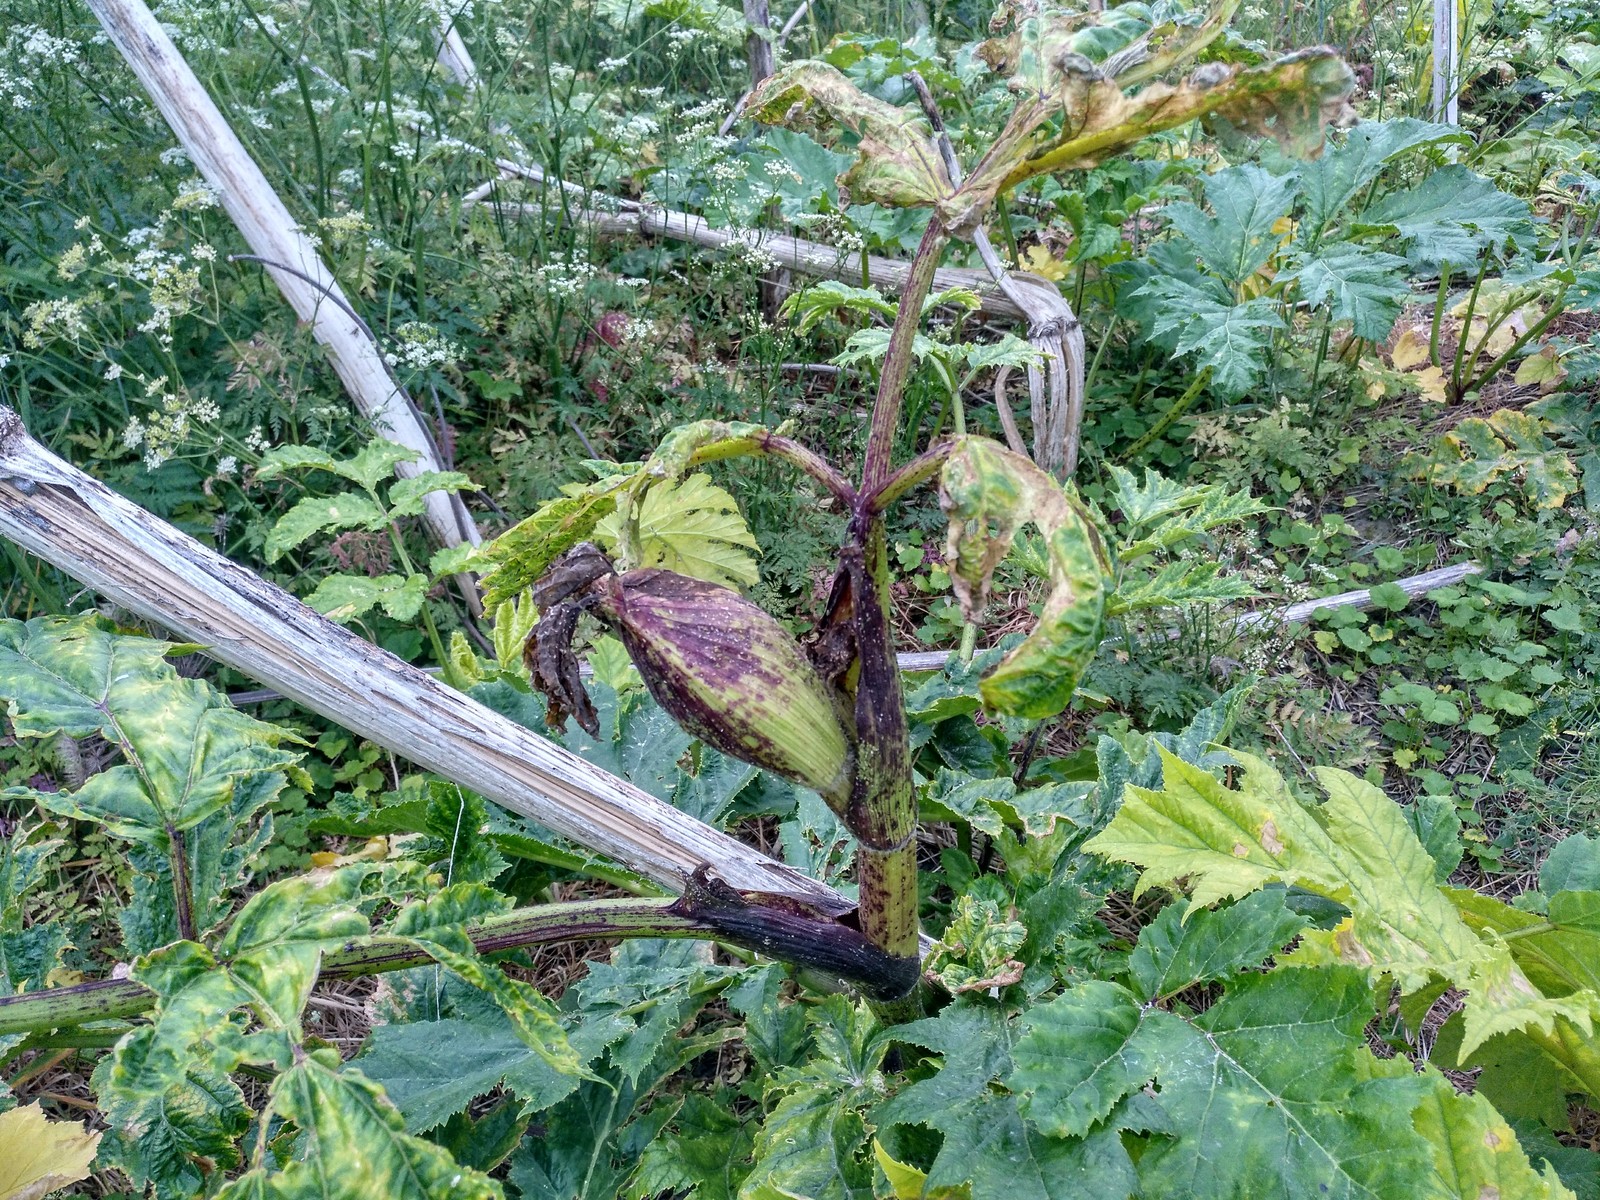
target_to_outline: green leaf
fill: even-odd
[[[1150,1082],[1162,1062],[1186,1049],[1190,1038],[1180,1019],[1155,1007],[1143,1008],[1131,993],[1117,984],[1097,980],[1075,986],[1050,1002],[1027,1011],[1021,1022],[1021,1034],[1012,1050],[1014,1069],[1007,1084],[1024,1097],[1021,1110],[1046,1134],[1056,1137],[1081,1137],[1110,1113],[1119,1100]]]
[[[1444,141],[1469,140],[1458,126],[1426,123],[1410,117],[1383,121],[1362,121],[1341,140],[1330,145],[1322,156],[1299,165],[1305,209],[1298,234],[1307,245],[1315,245],[1327,228],[1366,185],[1379,176],[1385,165],[1409,148]]]
[[[402,1117],[376,1085],[351,1068],[339,1072],[316,1056],[308,1056],[279,1075],[271,1087],[272,1108],[300,1131],[295,1158],[278,1172],[259,1168],[223,1187],[218,1200],[243,1200],[247,1197],[277,1200],[359,1200],[379,1194],[394,1200],[502,1200],[503,1188],[484,1174],[461,1166],[442,1147],[405,1133]]]
[[[1483,1200],[1486,1196],[1506,1200],[1577,1200],[1561,1183],[1554,1170],[1547,1167],[1542,1175],[1534,1169],[1512,1129],[1483,1096],[1459,1094],[1443,1076],[1432,1075],[1433,1088],[1414,1114],[1415,1127],[1431,1144],[1439,1181],[1433,1194],[1453,1200]]]
[[[1167,336],[1174,354],[1195,354],[1194,366],[1213,369],[1212,383],[1226,396],[1239,396],[1256,383],[1265,371],[1272,342],[1270,332],[1284,327],[1273,300],[1259,296],[1241,303],[1226,303],[1183,279],[1170,276],[1157,276],[1134,293],[1157,302],[1152,332],[1156,337]]]
[[[1256,967],[1303,931],[1307,919],[1285,907],[1285,892],[1274,889],[1254,893],[1229,906],[1192,912],[1185,921],[1178,905],[1169,905],[1141,933],[1129,960],[1129,975],[1137,986],[1139,1000],[1146,1002],[1168,997],[1198,984],[1227,980],[1240,971]]]
[[[930,1078],[918,1079],[871,1115],[876,1124],[921,1124],[941,1132],[944,1140],[928,1174],[929,1189],[970,1187],[972,1200],[1072,1200],[1084,1196],[1118,1200],[1136,1190],[1132,1165],[1118,1135],[1123,1128],[1141,1127],[1125,1104],[1083,1140],[1065,1141],[1047,1137],[1022,1116],[1016,1095],[995,1093],[992,1081],[1009,1073],[1012,1032],[1003,1013],[992,1007],[959,1000],[943,1009],[939,1017],[897,1027],[896,1037],[941,1053],[940,1069]]]
[[[259,479],[280,478],[287,470],[317,469],[326,470],[357,483],[368,492],[374,491],[380,482],[390,477],[399,463],[417,461],[419,453],[382,438],[367,443],[354,458],[347,460],[336,459],[326,451],[310,447],[287,445],[268,450],[255,471]]]
[[[600,521],[614,510],[617,502],[616,492],[627,483],[627,477],[620,476],[598,482],[574,494],[558,497],[481,549],[476,561],[483,567],[482,585],[485,607],[492,610],[516,598],[543,575],[551,563],[576,544],[588,538]]]
[[[1407,992],[1420,986],[1436,971],[1450,972],[1478,958],[1482,948],[1434,882],[1434,864],[1394,804],[1375,787],[1346,772],[1323,768],[1316,773],[1329,798],[1316,818],[1289,793],[1281,777],[1259,758],[1234,752],[1242,767],[1238,791],[1226,787],[1207,771],[1185,764],[1163,749],[1164,791],[1128,788],[1121,811],[1087,848],[1144,867],[1137,890],[1188,875],[1193,883],[1192,911],[1220,898],[1241,896],[1271,883],[1297,884],[1333,898],[1352,910],[1353,924],[1336,932],[1308,931],[1302,943],[1326,948],[1339,960],[1381,964]]]
[[[264,550],[268,562],[275,562],[285,553],[319,532],[334,530],[356,529],[375,530],[388,524],[388,517],[371,498],[356,492],[346,492],[330,497],[306,497],[276,521],[267,537]]]
[[[61,732],[78,738],[98,733],[122,752],[123,763],[93,775],[75,792],[32,793],[20,789],[51,811],[100,824],[117,836],[166,848],[170,831],[189,831],[230,805],[236,788],[265,777],[282,787],[282,774],[300,756],[276,747],[293,735],[245,716],[200,680],[182,678],[163,656],[174,648],[168,643],[111,633],[93,616],[70,619],[46,617],[27,622],[0,621],[0,695],[9,697],[18,736],[38,738]]]
[[[575,1092],[581,1083],[578,1076],[555,1071],[519,1037],[506,1020],[450,1018],[376,1026],[355,1066],[380,1085],[404,1115],[406,1131],[418,1134],[434,1128],[478,1098],[504,1086],[532,1111],[545,1110]]]
[[[1374,995],[1363,971],[1333,967],[1241,976],[1217,1002],[1182,1030],[1188,1045],[1164,1056],[1156,1071],[1160,1105],[1171,1116],[1176,1137],[1152,1141],[1137,1164],[1146,1195],[1248,1196],[1255,1200],[1310,1196],[1386,1198],[1425,1194],[1433,1171],[1426,1142],[1412,1129],[1411,1114],[1422,1097],[1423,1081],[1412,1078],[1375,1078],[1377,1063],[1365,1046],[1364,1029],[1375,1013]]]
[[[1292,175],[1273,175],[1252,164],[1220,170],[1204,180],[1205,197],[1212,211],[1209,215],[1192,204],[1180,203],[1166,208],[1166,217],[1198,258],[1214,274],[1235,286],[1251,276],[1273,256],[1281,242],[1273,227],[1288,212],[1299,183]]]
[[[392,518],[420,515],[425,509],[425,496],[437,492],[456,492],[476,490],[477,486],[466,474],[453,471],[426,471],[410,477],[397,479],[388,490],[389,514]]]
[[[969,620],[976,619],[984,604],[993,572],[1008,553],[1017,530],[1029,521],[1043,534],[1050,571],[1050,591],[1035,629],[982,682],[980,690],[986,708],[1009,715],[1042,718],[1055,715],[1068,705],[1079,678],[1098,649],[1112,567],[1102,539],[1083,506],[1029,460],[985,439],[971,437],[958,440],[941,474],[940,503],[949,521],[948,552],[953,587]]]
[[[774,1187],[816,1200],[871,1200],[871,1168],[866,1160],[867,1126],[861,1111],[883,1098],[887,1086],[880,1065],[888,1046],[869,1008],[836,995],[817,1006],[809,1017],[816,1051],[806,1063],[776,1076],[765,1097],[772,1105],[754,1139],[754,1164],[739,1193],[746,1200],[763,1187]]]
[[[655,483],[635,505],[639,559],[629,566],[660,568],[726,586],[752,586],[760,580],[754,557],[745,551],[758,547],[732,496],[701,473],[681,480]],[[623,540],[622,513],[618,511],[600,520],[594,529],[595,538],[604,548],[616,548]]]
[[[1500,249],[1512,241],[1527,242],[1534,236],[1528,203],[1498,190],[1491,182],[1463,166],[1451,165],[1437,170],[1408,191],[1389,195],[1365,211],[1357,227],[1365,232],[1390,234],[1406,243],[1406,255],[1414,268],[1432,270],[1446,264],[1461,269],[1473,264],[1483,249]]]
[[[392,573],[371,577],[340,573],[324,577],[306,601],[307,605],[338,623],[348,623],[380,604],[389,616],[397,620],[410,621],[416,617],[426,599],[428,577],[420,574],[403,577]]]
[[[661,1134],[646,1146],[623,1195],[631,1200],[649,1200],[667,1193],[697,1200],[735,1200],[748,1168],[754,1137],[752,1124],[740,1117],[726,1100],[691,1092]]]
[[[954,189],[925,118],[909,109],[896,107],[861,91],[841,71],[823,62],[807,61],[790,64],[765,80],[751,96],[746,110],[758,121],[811,133],[825,145],[833,145],[846,131],[856,139],[854,164],[837,178],[841,199],[848,203],[879,203],[896,206],[928,206],[948,197]]]
[[[1164,564],[1153,574],[1121,582],[1108,605],[1108,612],[1112,615],[1155,608],[1217,604],[1250,596],[1254,592],[1248,583],[1236,575],[1223,576],[1223,564],[1213,561],[1177,560]]]
[[[1600,839],[1576,832],[1566,837],[1551,849],[1540,869],[1539,876],[1539,890],[1548,897],[1562,891],[1600,891]]]
[[[1314,309],[1326,309],[1333,321],[1351,321],[1354,335],[1374,342],[1387,339],[1411,291],[1402,269],[1406,261],[1396,256],[1362,248],[1350,243],[1338,243],[1328,247],[1293,270],[1279,276],[1300,282],[1300,300]]]

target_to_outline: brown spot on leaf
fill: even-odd
[[[1260,837],[1263,848],[1275,856],[1282,853],[1284,846],[1277,836],[1277,830],[1274,821],[1269,817],[1263,824]]]

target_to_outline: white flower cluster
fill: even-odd
[[[432,327],[422,322],[406,322],[394,331],[395,347],[385,353],[385,359],[391,367],[419,370],[445,365],[458,359],[463,351],[459,346],[445,337]]]
[[[186,182],[170,204],[171,212],[198,211],[217,207],[220,202],[220,190],[204,180],[197,177]]]
[[[28,325],[22,337],[24,346],[36,349],[53,340],[62,340],[76,343],[87,331],[83,301],[63,298],[34,302],[24,309],[23,316]]]
[[[35,77],[41,69],[51,67],[69,67],[79,60],[81,49],[76,43],[52,35],[37,25],[21,24],[12,28],[4,40],[3,53],[0,57],[0,108],[23,110],[34,107]]]
[[[183,449],[197,425],[214,423],[220,418],[220,409],[214,400],[193,397],[182,387],[168,388],[164,379],[157,378],[147,384],[147,393],[158,399],[159,410],[143,420],[137,417],[130,419],[122,434],[122,444],[129,449],[142,449],[144,462],[148,470],[155,470]]]
[[[596,267],[575,256],[572,260],[548,262],[534,273],[535,280],[553,299],[571,299],[581,294],[587,285],[596,275]]]

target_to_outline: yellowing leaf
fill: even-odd
[[[1396,340],[1391,351],[1391,362],[1394,368],[1405,371],[1428,363],[1430,354],[1428,338],[1418,330],[1408,328],[1402,332]]]
[[[1023,270],[1054,282],[1059,282],[1067,277],[1069,270],[1067,264],[1053,257],[1044,246],[1035,244],[1023,252],[1019,266]]]
[[[1097,530],[1080,503],[1031,461],[984,438],[970,437],[958,441],[941,474],[940,504],[948,519],[948,552],[953,586],[968,619],[975,619],[984,606],[993,571],[1009,552],[1017,529],[1030,521],[1042,532],[1051,588],[1035,629],[980,684],[981,699],[991,711],[1036,718],[1051,717],[1067,706],[1079,678],[1098,648],[1111,578],[1110,558]]]
[[[1409,380],[1422,398],[1435,403],[1445,403],[1448,392],[1448,379],[1440,368],[1430,366],[1411,375]]]
[[[890,1195],[896,1200],[970,1200],[971,1188],[968,1183],[955,1187],[935,1187],[930,1189],[927,1185],[927,1174],[919,1169],[897,1161],[886,1151],[878,1140],[873,1139],[874,1156],[890,1187]]]
[[[87,1132],[77,1123],[48,1120],[38,1103],[0,1113],[0,1200],[35,1200],[88,1177],[101,1134]]]
[[[1537,385],[1542,393],[1552,390],[1567,377],[1565,368],[1561,365],[1559,353],[1551,346],[1545,346],[1537,353],[1523,359],[1515,372],[1514,381],[1520,386]]]
[[[1452,1200],[1577,1200],[1548,1164],[1542,1175],[1533,1168],[1510,1127],[1483,1096],[1459,1094],[1444,1078],[1432,1076],[1436,1086],[1413,1114],[1414,1126],[1431,1144],[1440,1188],[1432,1194]]]
[[[745,551],[758,547],[732,496],[701,473],[679,481],[656,482],[632,508],[638,523],[638,561],[631,566],[661,568],[704,581],[731,586],[751,586],[760,580],[755,557]],[[617,510],[600,521],[594,529],[595,541],[612,550],[623,540],[623,514]]]

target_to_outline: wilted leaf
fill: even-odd
[[[76,1122],[54,1121],[47,1118],[39,1104],[35,1103],[0,1114],[0,1200],[36,1200],[87,1178],[100,1140],[99,1133],[90,1133]]]
[[[788,65],[764,81],[751,96],[747,110],[757,120],[811,133],[826,146],[834,145],[843,131],[858,138],[855,163],[837,178],[842,198],[848,203],[879,203],[897,206],[929,206],[948,198],[954,189],[925,118],[909,109],[897,107],[862,92],[841,72],[826,63],[806,61]]]
[[[1429,338],[1425,333],[1413,328],[1402,330],[1391,351],[1391,363],[1398,370],[1407,371],[1427,363],[1430,358]]]
[[[618,491],[629,481],[621,475],[592,484],[575,493],[558,497],[481,549],[475,565],[481,565],[485,607],[492,610],[517,597],[546,573],[551,563],[576,544],[590,537],[598,523],[615,509]]]
[[[941,474],[940,504],[949,521],[948,552],[953,586],[968,618],[974,620],[983,608],[993,571],[1008,553],[1018,528],[1031,522],[1044,536],[1051,588],[1035,630],[982,681],[979,691],[988,709],[1013,715],[1040,718],[1055,715],[1068,704],[1081,674],[1098,649],[1112,567],[1098,531],[1081,505],[1029,460],[987,440],[968,437],[958,442]]]

